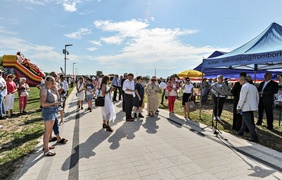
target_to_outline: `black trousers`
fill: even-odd
[[[223,108],[223,106],[225,102],[225,97],[217,97],[213,96],[214,105],[213,110],[214,117],[215,116],[221,116]]]
[[[267,121],[267,127],[269,128],[273,128],[273,104],[266,103],[260,102],[259,105],[258,115],[259,115],[257,124],[261,124],[262,123],[263,115],[264,110],[265,110]]]
[[[118,87],[119,96],[119,100],[123,99],[121,98],[122,96],[122,88],[120,87]]]
[[[133,103],[133,95],[131,95],[124,93],[124,97],[125,109],[124,108],[126,115],[126,119],[131,118],[132,118],[131,113],[132,113]]]
[[[115,89],[113,95],[113,101],[116,101],[117,92],[118,88],[117,86],[114,86]]]
[[[253,139],[258,140],[258,137],[255,130],[255,126],[252,117],[253,119],[253,111],[245,111],[247,112],[242,112],[242,123],[241,130],[240,128],[239,134],[243,135],[244,131],[245,133],[246,128],[248,128]]]
[[[165,94],[166,89],[164,89],[162,94],[161,103],[162,105],[164,100]]]

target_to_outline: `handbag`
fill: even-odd
[[[105,97],[101,95],[101,91],[99,88],[99,92],[97,98],[95,100],[95,105],[99,107],[103,107],[105,104]]]
[[[95,100],[95,105],[99,107],[103,107],[105,104],[105,97],[101,96],[98,96]]]
[[[196,107],[194,101],[189,101],[191,102],[186,102],[185,104],[189,112],[191,112],[196,111]]]
[[[142,108],[146,107],[145,106],[145,103],[143,101],[141,107]]]

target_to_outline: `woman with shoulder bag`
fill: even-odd
[[[109,121],[114,121],[116,117],[116,115],[113,103],[112,102],[111,92],[114,91],[114,87],[109,87],[108,83],[109,85],[110,80],[109,76],[104,76],[102,79],[101,85],[100,88],[101,90],[100,94],[105,97],[104,99],[105,101],[104,106],[101,107],[101,112],[103,120],[103,128],[107,129],[105,130],[111,132],[113,131],[109,124]]]
[[[185,79],[186,81],[186,82],[183,86],[184,91],[182,99],[182,103],[184,110],[184,117],[185,119],[188,118],[188,120],[192,118],[189,117],[189,107],[186,105],[190,105],[187,103],[190,103],[192,100],[193,94],[193,90],[194,86],[190,83],[190,81],[189,77]],[[186,116],[186,111],[187,113],[188,116]]]

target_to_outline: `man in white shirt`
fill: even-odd
[[[133,99],[135,95],[135,84],[133,80],[134,75],[131,73],[128,74],[128,79],[124,81],[123,86],[124,96],[125,110],[124,108],[126,115],[126,121],[127,121],[131,122],[135,120],[134,119],[131,115],[133,106]]]
[[[7,94],[7,90],[6,83],[5,79],[2,76],[3,72],[4,71],[0,70],[0,120],[3,119],[7,119],[1,115],[4,114],[5,114],[4,99]]]
[[[258,137],[255,130],[255,126],[253,120],[253,111],[257,111],[258,110],[259,98],[259,94],[257,88],[253,85],[248,82],[247,81],[246,77],[242,76],[241,76],[239,80],[239,81],[242,86],[240,93],[240,96],[239,101],[237,107],[237,111],[238,113],[242,113],[242,123],[241,128],[238,134],[242,136],[246,129],[246,126],[249,130],[251,135],[251,137],[249,140],[254,142],[258,142]]]

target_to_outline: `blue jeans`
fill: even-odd
[[[2,114],[5,114],[4,99],[4,97],[0,92],[0,117],[2,117]]]
[[[53,127],[53,131],[55,135],[59,135],[59,129],[58,122],[58,118],[56,115],[55,121]]]
[[[255,126],[252,117],[253,119],[253,111],[245,111],[247,112],[242,112],[242,121],[241,130],[240,128],[239,134],[243,135],[244,131],[245,132],[246,128],[247,126],[249,130],[252,138],[256,140],[258,140],[258,137],[255,130]]]

